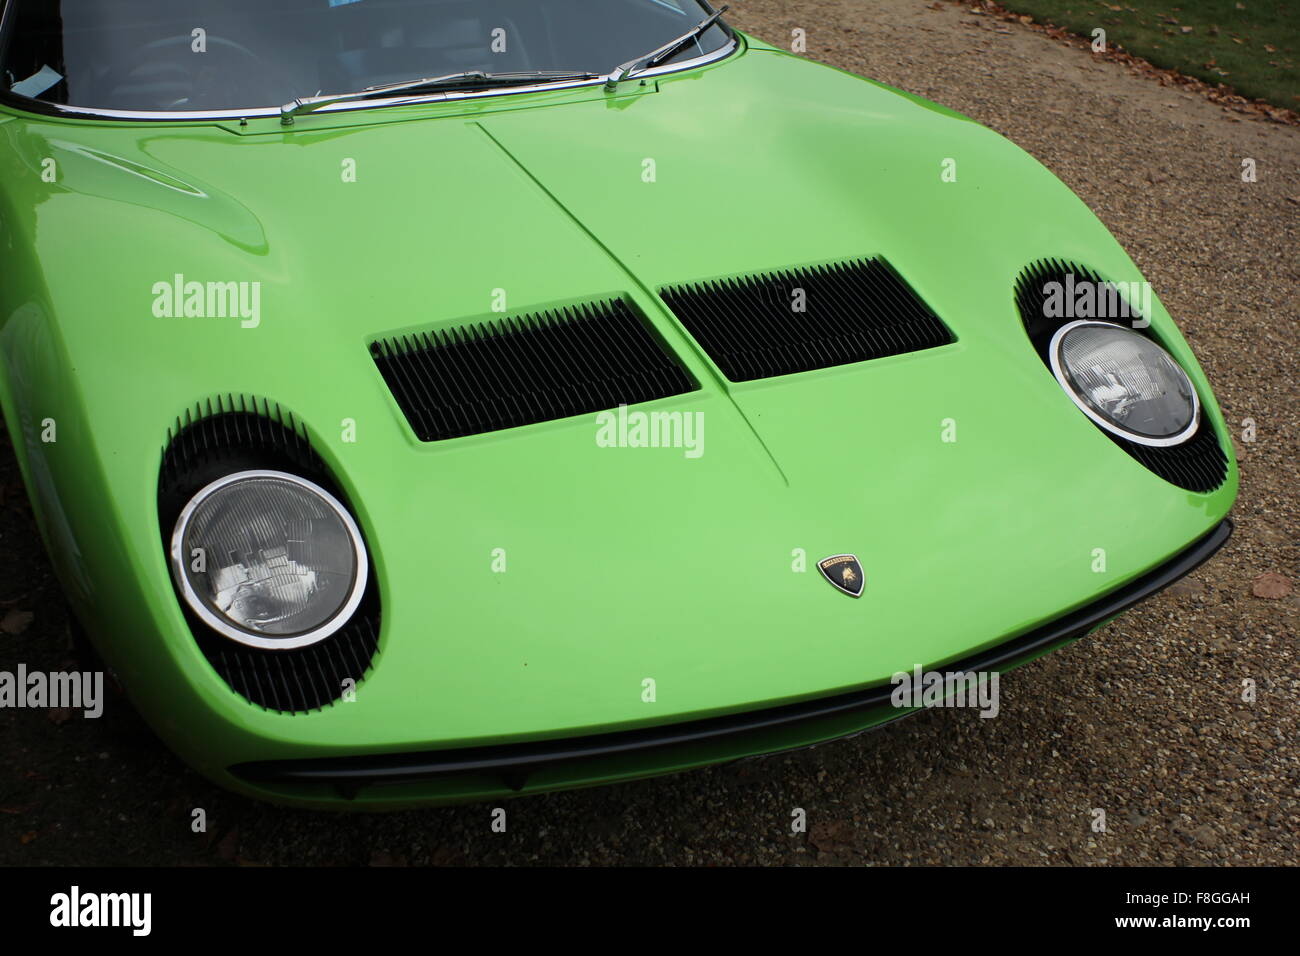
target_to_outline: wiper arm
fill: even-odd
[[[652,51],[621,64],[608,74],[605,85],[608,90],[615,90],[621,81],[628,78],[635,72],[639,72],[651,68],[678,51],[684,46],[695,40],[716,23],[730,7],[724,4],[721,8],[700,22],[688,32]]]
[[[480,71],[466,71],[434,77],[426,77],[390,84],[369,87],[350,93],[320,95],[296,99],[281,107],[281,123],[286,126],[293,125],[296,116],[308,114],[330,105],[381,97],[393,94],[431,92],[468,85],[505,86],[542,81],[596,79],[603,75],[584,71],[539,71],[529,71],[496,73]]]

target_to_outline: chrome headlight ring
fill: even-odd
[[[1064,391],[1086,416],[1107,432],[1134,443],[1152,447],[1168,447],[1183,444],[1196,433],[1200,420],[1199,398],[1189,376],[1167,351],[1150,339],[1121,325],[1097,320],[1077,320],[1062,325],[1052,337],[1047,349],[1051,370]],[[1158,412],[1175,417],[1176,427],[1166,427],[1163,432],[1149,433],[1129,427],[1117,416],[1108,415],[1104,400],[1097,400],[1098,393],[1109,392],[1117,407],[1127,407],[1123,402],[1134,395],[1146,402],[1164,398],[1169,390],[1178,392],[1173,400],[1164,403]],[[1111,343],[1096,343],[1092,348],[1094,358],[1105,349],[1130,348],[1129,361],[1121,364],[1114,356],[1096,357],[1097,364],[1086,370],[1092,379],[1092,389],[1081,387],[1079,370],[1072,368],[1064,349],[1071,334],[1088,328],[1099,329],[1112,339]],[[1142,396],[1142,389],[1159,391],[1156,395]],[[1131,341],[1120,336],[1132,336]]]
[[[324,488],[295,474],[274,470],[242,470],[221,477],[197,491],[178,515],[169,548],[173,576],[188,608],[208,627],[226,638],[251,647],[276,650],[303,648],[321,641],[345,626],[362,601],[368,578],[368,556],[357,523],[343,505]],[[255,496],[230,515],[231,503],[239,494]],[[257,627],[253,620],[260,616],[267,619],[267,627]]]

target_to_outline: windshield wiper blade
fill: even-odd
[[[446,88],[465,85],[503,86],[532,81],[552,81],[594,79],[604,75],[586,71],[558,70],[532,70],[528,71],[500,72],[468,71],[442,76],[365,88],[362,92],[373,94],[414,91],[426,88]]]
[[[696,39],[716,23],[729,6],[725,5],[697,24],[689,31],[650,52],[621,64],[607,75],[606,90],[615,90],[621,81],[628,78],[635,72],[640,72],[653,67],[685,46]]]
[[[402,93],[418,94],[453,89],[459,86],[478,86],[491,87],[570,80],[598,79],[603,75],[586,71],[567,71],[535,70],[535,71],[501,72],[467,71],[364,88],[350,93],[320,95],[297,99],[281,107],[281,125],[293,125],[296,116],[304,115],[333,104],[377,98]]]

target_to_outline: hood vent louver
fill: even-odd
[[[1193,436],[1183,444],[1165,447],[1149,446],[1130,441],[1105,429],[1097,428],[1143,466],[1166,481],[1186,490],[1207,494],[1221,486],[1228,475],[1228,461],[1212,422],[1202,409],[1199,427]],[[1063,288],[1068,282],[1101,284],[1105,281],[1094,271],[1076,263],[1051,259],[1034,261],[1020,273],[1014,284],[1013,296],[1028,337],[1051,374],[1048,348],[1052,335],[1071,318],[1049,316],[1046,306],[1049,283],[1060,283]],[[1106,305],[1095,318],[1133,328],[1134,315],[1131,309],[1115,315],[1105,311],[1114,300],[1099,295],[1097,301]],[[1150,328],[1136,330],[1163,346]]]
[[[660,290],[663,300],[730,381],[740,382],[831,367],[941,346],[955,341],[951,332],[884,259],[870,258],[841,263],[760,274],[746,277],[684,284]]]
[[[423,441],[435,441],[569,417],[689,392],[698,387],[674,356],[667,352],[628,301],[616,298],[453,328],[378,340],[369,347],[374,361],[415,433]]]

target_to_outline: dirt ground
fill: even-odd
[[[375,816],[342,816],[275,809],[222,793],[188,770],[160,745],[120,698],[111,698],[104,718],[92,721],[24,710],[0,710],[0,863],[53,864],[919,864],[1295,864],[1299,846],[1300,587],[1277,599],[1254,596],[1256,578],[1271,571],[1297,583],[1300,395],[1296,337],[1300,276],[1300,130],[1237,114],[1031,31],[949,3],[732,0],[731,23],[786,48],[796,27],[807,31],[807,55],[944,103],[1001,132],[1039,158],[1084,199],[1132,254],[1196,350],[1236,436],[1243,477],[1235,537],[1209,565],[1093,636],[1005,677],[999,719],[982,721],[973,711],[934,710],[873,733],[808,751],[628,785],[512,801],[507,833],[494,833],[484,805]],[[68,635],[68,613],[37,536],[6,439],[0,464],[0,669],[78,667]],[[809,833],[790,834],[791,810],[808,813]],[[191,810],[207,811],[208,833],[190,832]],[[1242,678],[1257,682],[1255,703],[1241,701]],[[1254,159],[1258,181],[1242,182],[1242,160]],[[1091,829],[1094,809],[1106,810],[1106,833]],[[1255,421],[1255,441],[1246,441],[1239,423]]]

